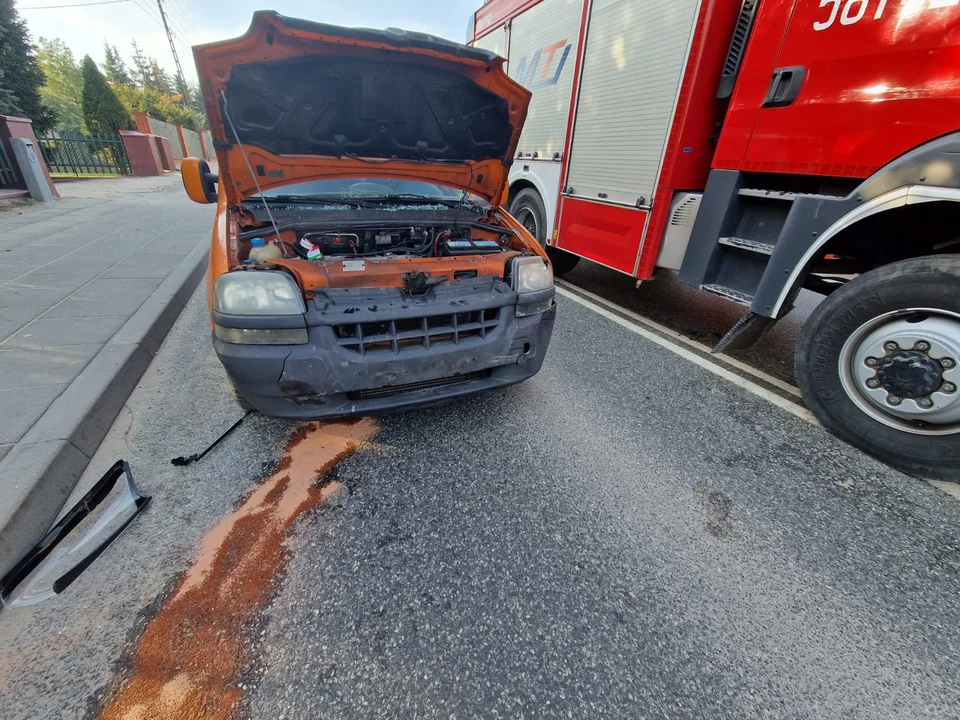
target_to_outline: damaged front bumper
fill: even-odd
[[[552,303],[553,288],[526,300],[518,313],[518,294],[499,278],[482,277],[435,286],[422,295],[412,296],[396,288],[329,289],[316,294],[303,316],[258,317],[234,316],[213,312],[214,323],[222,328],[306,330],[307,343],[294,345],[233,344],[214,337],[214,348],[240,394],[265,415],[299,419],[312,419],[361,415],[437,404],[456,398],[521,382],[538,373],[550,342],[556,311]],[[526,308],[544,309],[521,317]]]

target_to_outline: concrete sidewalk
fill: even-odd
[[[44,534],[135,385],[204,272],[214,208],[192,204],[186,197],[177,173],[161,177],[91,180],[57,184],[63,199],[0,216],[0,576]]]

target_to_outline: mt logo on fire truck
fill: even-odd
[[[571,44],[564,39],[537,50],[532,55],[519,58],[514,61],[512,78],[530,90],[557,84],[572,48]]]

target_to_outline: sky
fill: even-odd
[[[282,14],[338,25],[379,28],[394,27],[430,33],[464,43],[470,15],[482,5],[483,0],[281,0],[252,2],[248,0],[162,0],[177,37],[177,50],[187,82],[194,83],[197,77],[189,46],[239,36],[248,28],[252,13],[259,9],[274,9]],[[132,53],[131,41],[135,39],[148,56],[155,57],[168,73],[173,74],[175,68],[168,42],[160,21],[156,0],[115,0],[109,4],[69,7],[99,0],[16,0],[16,5],[22,19],[26,21],[34,43],[39,37],[61,39],[73,52],[78,61],[87,53],[102,66],[104,39],[116,46],[129,66]]]

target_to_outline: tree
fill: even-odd
[[[132,129],[133,123],[130,115],[91,58],[87,54],[84,58],[82,67],[83,83],[83,95],[82,102],[84,118],[88,129],[93,132],[106,133],[114,133],[122,129]]]
[[[78,131],[83,129],[84,123],[81,105],[82,101],[83,81],[81,68],[75,60],[71,50],[59,39],[48,40],[41,37],[38,42],[37,58],[46,78],[45,84],[40,90],[41,98],[56,114],[58,128]]]
[[[207,130],[209,125],[203,97],[199,87],[195,86],[188,86],[188,101],[194,114],[195,118],[199,119],[201,129]]]
[[[104,41],[104,73],[107,79],[111,84],[116,85],[133,86],[134,83],[116,46]]]
[[[131,113],[135,111],[144,112],[150,116],[171,123],[180,124],[189,129],[196,129],[193,115],[188,108],[183,106],[182,101],[179,95],[165,95],[154,90],[135,87],[116,86],[116,93],[122,103]]]
[[[8,89],[4,80],[2,71],[0,71],[0,114],[9,115],[17,115],[21,113],[17,104],[18,100],[11,90]]]
[[[141,88],[146,88],[149,83],[150,60],[142,51],[135,40],[132,41],[133,53],[133,78]]]
[[[162,114],[166,121],[182,125],[186,128],[193,130],[197,129],[193,113],[183,102],[182,96],[178,95],[161,95],[158,105],[158,109]]]
[[[54,112],[41,101],[40,89],[44,84],[44,75],[30,42],[28,30],[13,5],[13,0],[0,0],[0,72],[3,78],[3,95],[8,108],[8,113],[25,116],[33,121],[33,129],[39,134],[53,127],[55,120]]]
[[[148,77],[145,87],[160,93],[169,95],[174,93],[172,80],[159,64],[155,58],[149,58]]]
[[[184,88],[178,79],[171,76],[161,67],[157,59],[147,56],[134,39],[132,43],[133,50],[132,67],[129,74],[133,81],[128,83],[112,80],[112,87],[120,101],[129,112],[143,112],[150,116],[170,123],[179,124],[189,129],[198,130],[193,109],[198,110],[199,117],[205,119],[205,109],[198,89],[188,85]],[[105,51],[109,59],[117,51],[111,46]]]
[[[181,75],[177,75],[172,78],[174,83],[175,92],[183,96],[185,102],[189,105],[189,99],[191,95],[191,89],[188,85],[181,82]]]

